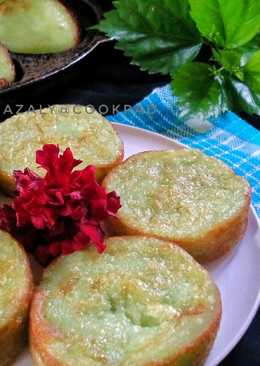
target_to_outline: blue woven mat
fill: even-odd
[[[142,128],[160,133],[175,139],[191,147],[199,149],[210,155],[217,157],[233,168],[236,173],[245,177],[249,182],[253,189],[253,202],[258,215],[260,216],[260,132],[238,117],[236,114],[229,112],[218,118],[206,122],[190,121],[186,123],[178,119],[178,109],[176,105],[176,99],[172,94],[169,86],[155,89],[149,96],[135,106],[128,110],[109,117],[110,120],[121,123]]]

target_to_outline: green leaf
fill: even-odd
[[[252,40],[244,45],[232,50],[233,51],[237,52],[241,55],[240,66],[244,66],[250,58],[254,52],[258,51],[260,48],[260,33],[258,33]]]
[[[216,61],[222,66],[223,66],[225,70],[229,72],[234,76],[239,79],[239,80],[244,81],[245,77],[244,72],[244,68],[243,68],[247,63],[255,52],[253,49],[254,48],[245,50],[241,47],[233,50],[214,50],[213,53],[215,62]]]
[[[255,51],[260,49],[260,33],[258,33],[253,39],[242,47],[241,47],[244,52],[249,51]]]
[[[241,53],[236,50],[216,50],[218,51],[213,51],[214,59],[227,70],[234,74],[238,79],[243,80],[243,73],[241,69],[241,61],[242,57]]]
[[[233,97],[234,102],[238,109],[243,110],[251,114],[253,113],[260,114],[260,51],[255,51],[247,61],[241,68],[241,72],[243,73],[243,80],[238,80],[231,76],[228,81],[228,85]]]
[[[242,82],[234,78],[230,78],[227,83],[227,85],[233,98],[233,102],[234,108],[237,111],[244,111],[250,114],[256,114],[260,115],[260,95],[259,93],[255,93],[249,86]]]
[[[177,72],[172,83],[173,90],[178,98],[178,102],[180,109],[180,118],[192,118],[206,119],[210,117],[216,117],[228,109],[228,101],[220,74],[218,74],[214,68],[206,64],[198,63],[187,63],[180,68]]]
[[[260,92],[260,50],[258,51],[256,51],[244,66],[244,69],[246,77],[249,80],[253,79],[252,80],[257,88],[258,88]]]
[[[220,47],[231,48],[235,48],[245,44],[255,37],[260,30],[260,0],[190,0],[191,10],[191,15],[202,35]]]
[[[116,47],[124,51],[126,55],[133,58],[133,63],[139,65],[142,69],[151,72],[159,72],[164,74],[172,72],[176,70],[186,62],[194,59],[199,52],[202,45],[200,36],[189,14],[189,4],[188,0],[132,0],[130,1],[121,0],[114,2],[115,9],[105,14],[105,18],[94,28],[104,32],[110,37],[118,41]]]

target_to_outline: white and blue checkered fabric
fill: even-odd
[[[233,168],[236,173],[247,178],[253,189],[253,202],[258,215],[260,217],[260,132],[233,113],[229,112],[215,119],[206,122],[190,121],[186,123],[178,119],[178,109],[176,106],[176,99],[173,95],[169,86],[156,89],[142,101],[126,111],[117,114],[108,118],[113,121],[154,131],[175,139],[193,148],[199,149],[209,155],[217,157]]]

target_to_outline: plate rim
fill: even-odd
[[[217,366],[234,348],[242,338],[245,334],[252,322],[260,306],[260,283],[257,295],[251,310],[244,321],[239,331],[236,335],[227,345],[220,354],[215,358],[213,366]],[[167,136],[161,134],[157,132],[138,127],[124,124],[122,123],[111,121],[112,125],[116,128],[122,128],[126,130],[134,131],[135,130],[167,141],[173,143],[173,145],[177,145],[178,147],[191,149],[190,147],[174,139]],[[256,223],[258,230],[260,230],[260,220],[257,215],[256,211],[253,205],[251,203],[250,208],[250,213],[253,217]]]
[[[211,363],[210,366],[217,366],[234,348],[242,338],[252,322],[257,312],[260,305],[260,283],[259,286],[258,293],[256,296],[254,303],[250,311],[245,319],[242,324],[239,331],[236,335],[226,346],[223,351],[219,353]],[[126,131],[137,131],[141,132],[145,134],[151,135],[160,139],[171,143],[176,146],[183,148],[191,148],[183,143],[181,143],[174,139],[163,135],[157,132],[152,131],[142,128],[128,125],[121,123],[110,121],[111,123],[116,129],[120,133],[117,129],[122,129]],[[258,230],[260,230],[260,222],[255,210],[252,204],[250,208],[250,213],[255,221]],[[21,355],[16,361],[15,365],[19,366],[19,362],[23,362],[23,357],[27,357],[27,352]]]

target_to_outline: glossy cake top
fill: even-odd
[[[207,330],[212,321],[220,311],[220,303],[218,292],[207,272],[179,247],[153,238],[137,237],[123,237],[107,239],[108,250],[101,256],[94,250],[81,251],[60,259],[46,270],[40,291],[43,295],[42,316],[54,333],[60,335],[49,339],[48,350],[55,359],[73,366],[106,365],[144,365],[151,361],[161,360],[169,356],[173,356]]]
[[[3,86],[5,86],[5,84],[1,84],[7,82],[7,84],[13,82],[13,81],[15,78],[15,68],[11,57],[9,54],[7,49],[5,48],[0,44],[0,88]]]
[[[22,299],[29,290],[28,265],[25,254],[16,241],[8,234],[0,230],[0,327],[4,326],[17,310],[17,308],[21,303]]]
[[[51,143],[60,145],[61,151],[69,146],[77,159],[81,159],[83,162],[79,167],[79,169],[89,164],[93,164],[99,166],[113,164],[119,159],[122,153],[122,144],[117,134],[109,122],[93,109],[81,106],[71,105],[57,105],[40,111],[23,113],[12,117],[0,125],[0,172],[11,175],[14,169],[23,169],[27,167],[40,172],[37,168],[35,161],[35,152],[45,144]]]
[[[61,1],[53,0],[0,0],[0,38],[2,43],[13,52],[27,54],[40,54],[61,52],[76,46],[80,39],[80,30],[77,22],[70,10],[65,7]]]
[[[106,187],[110,190],[116,190],[121,197],[122,207],[117,215],[130,227],[139,229],[144,233],[148,232],[157,235],[176,239],[200,237],[214,226],[222,223],[240,210],[245,203],[246,196],[249,192],[249,185],[243,178],[238,176],[222,162],[207,156],[195,150],[182,149],[177,151],[163,151],[142,153],[133,157],[112,172],[105,181]]]

